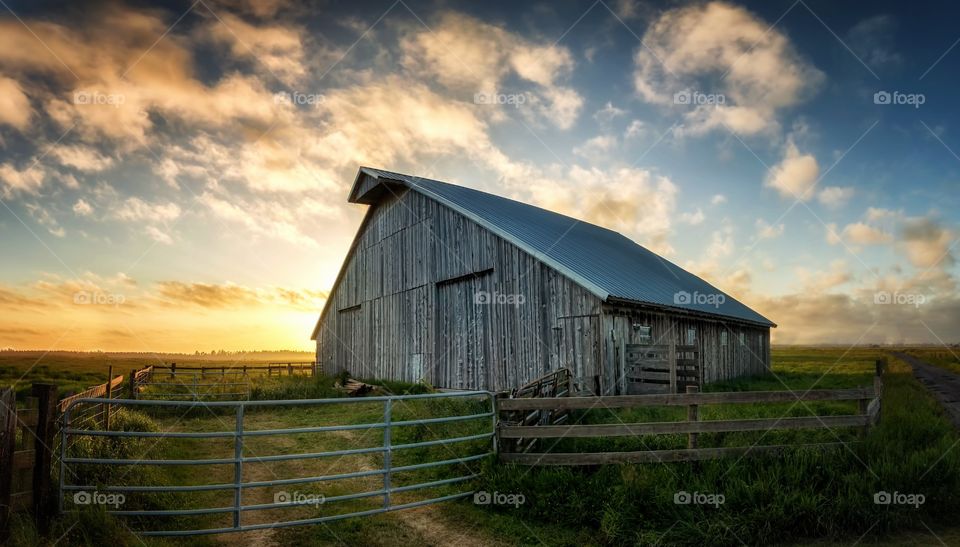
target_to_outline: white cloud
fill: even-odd
[[[956,242],[956,235],[934,218],[926,217],[915,217],[905,219],[901,228],[898,239],[898,244],[913,265],[918,268],[930,269],[940,266],[945,268],[953,265],[955,261],[952,251]]]
[[[877,228],[861,222],[846,225],[842,233],[843,238],[851,243],[861,245],[874,245],[887,243],[893,240],[891,235]]]
[[[6,124],[22,131],[26,129],[32,116],[33,112],[30,102],[19,83],[15,80],[6,77],[0,76],[0,124]]]
[[[599,161],[605,158],[617,145],[617,141],[616,137],[609,135],[599,135],[589,139],[581,145],[573,148],[573,153],[592,161]]]
[[[144,221],[149,222],[168,222],[174,220],[180,216],[181,210],[177,204],[171,202],[165,203],[149,203],[137,197],[132,197],[127,199],[113,212],[113,216],[121,220],[136,222]]]
[[[92,206],[88,202],[83,199],[80,199],[74,204],[73,209],[74,213],[80,216],[88,216],[92,214],[93,210]]]
[[[723,94],[723,105],[697,108],[686,116],[686,125],[681,132],[696,135],[727,126],[742,134],[755,134],[779,128],[777,115],[781,110],[802,102],[818,87],[824,75],[799,56],[786,36],[743,8],[722,2],[710,2],[672,9],[665,12],[648,27],[643,37],[644,47],[639,47],[634,57],[635,67],[634,83],[639,94],[648,102],[665,105],[673,103],[673,94],[687,89],[706,94]],[[709,89],[710,82],[720,82],[718,89]]]
[[[699,225],[703,223],[705,219],[705,215],[701,209],[697,208],[695,211],[682,213],[678,219],[682,222],[691,225]]]
[[[833,208],[839,208],[846,204],[853,196],[855,192],[852,187],[841,187],[829,186],[822,189],[817,195],[817,199],[824,205]]]
[[[816,158],[811,154],[805,154],[801,153],[792,139],[788,139],[782,160],[776,165],[771,168],[767,175],[766,185],[775,189],[784,197],[801,200],[809,199],[811,191],[817,182],[820,171]]]
[[[200,38],[208,38],[215,42],[227,45],[232,55],[239,58],[244,58],[256,63],[261,63],[269,72],[288,84],[293,84],[305,76],[306,69],[303,63],[304,53],[300,28],[278,25],[260,25],[256,26],[246,23],[243,19],[225,11],[197,31]]]
[[[725,195],[721,194],[715,194],[711,199],[711,204],[714,205],[719,205],[727,202],[727,199]]]
[[[627,113],[626,111],[613,105],[611,101],[608,101],[601,109],[594,113],[593,118],[600,123],[608,123],[614,119]]]
[[[785,227],[783,223],[772,225],[761,219],[757,219],[756,223],[757,233],[757,237],[760,239],[774,239],[782,235],[784,232]]]
[[[643,121],[639,120],[632,120],[626,129],[624,133],[624,138],[634,138],[643,135],[646,131],[646,126]]]
[[[50,151],[50,155],[56,159],[62,165],[72,167],[85,172],[92,172],[101,171],[112,165],[113,159],[103,155],[91,147],[83,145],[57,145]]]
[[[507,93],[501,87],[511,73],[536,86],[535,90],[521,89],[517,92],[528,94],[527,107],[563,130],[574,124],[584,100],[575,90],[559,83],[568,77],[574,66],[573,58],[568,49],[557,45],[539,44],[499,27],[459,13],[446,11],[430,29],[419,30],[405,37],[401,43],[403,65],[414,74],[433,78],[449,89],[468,99],[479,93]]]
[[[0,182],[2,182],[4,187],[4,196],[10,196],[17,192],[29,194],[37,194],[44,181],[45,175],[45,171],[40,167],[35,165],[28,167],[21,171],[9,163],[0,164]]]

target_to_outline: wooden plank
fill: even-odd
[[[500,453],[501,462],[525,465],[561,465],[565,466],[582,465],[596,465],[630,463],[654,463],[695,461],[760,454],[774,454],[801,448],[836,449],[843,447],[844,443],[813,443],[789,445],[770,445],[760,446],[659,450],[627,452],[582,453]]]
[[[647,435],[702,433],[760,431],[779,429],[806,429],[865,426],[871,418],[865,415],[795,417],[734,420],[689,421],[616,424],[535,425],[531,426],[500,426],[500,436],[506,438],[566,438],[611,437]]]
[[[32,428],[37,426],[39,414],[37,408],[31,408],[29,409],[18,409],[17,416],[18,426],[23,427]]]
[[[11,494],[11,509],[15,511],[24,511],[30,509],[33,502],[33,491],[25,491]]]
[[[4,542],[9,536],[9,523],[12,488],[13,484],[13,462],[16,432],[16,397],[13,388],[0,389],[0,543]]]
[[[18,450],[13,453],[12,466],[13,468],[18,470],[25,469],[32,469],[33,467],[36,455],[34,449],[29,449],[27,450]]]
[[[854,400],[874,397],[873,388],[854,388],[852,389],[831,389],[790,392],[786,391],[715,392],[709,393],[685,394],[629,395],[615,396],[550,398],[536,399],[506,399],[501,402],[500,409],[505,410],[574,409],[613,408],[625,408],[649,406],[683,406],[691,404],[705,405],[714,404],[769,403],[803,401],[831,401]]]

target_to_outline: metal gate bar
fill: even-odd
[[[473,494],[472,490],[409,503],[394,504],[391,495],[469,481],[478,475],[472,474],[402,486],[393,486],[393,474],[401,472],[466,463],[483,459],[495,452],[496,411],[494,394],[481,390],[416,395],[298,400],[237,401],[197,401],[106,399],[76,399],[64,411],[61,435],[60,474],[60,510],[64,510],[65,492],[94,491],[101,492],[192,492],[234,489],[233,504],[229,506],[189,509],[130,510],[108,510],[107,513],[122,516],[177,516],[234,513],[233,526],[228,527],[188,530],[153,530],[137,532],[145,536],[181,536],[222,533],[313,524],[410,508],[466,497]],[[310,500],[242,505],[242,494],[245,489],[298,484],[306,484],[383,475],[383,487],[379,489],[324,498],[325,503],[382,496],[384,500],[380,508],[306,519],[243,525],[241,516],[248,512],[310,505]],[[195,432],[149,432],[90,430],[71,427],[71,413],[75,405],[107,403],[137,407],[214,408],[236,408],[235,431]],[[67,446],[70,436],[209,439],[214,438],[234,438],[234,454],[232,458],[183,459],[129,459],[68,457]],[[195,485],[101,486],[66,484],[66,476],[70,465],[230,465],[234,466],[234,482],[228,483]],[[295,406],[376,403],[384,403],[383,422],[248,431],[244,429],[244,414],[247,407]],[[373,429],[384,429],[382,446],[308,453],[259,456],[243,456],[244,438],[262,436]],[[321,458],[374,453],[383,453],[383,467],[379,469],[310,477],[242,482],[244,464]],[[489,401],[491,411],[474,414],[398,421],[393,420],[394,403],[414,400],[483,397]],[[491,430],[478,434],[401,444],[392,444],[395,427],[458,422],[490,417]],[[490,438],[491,442],[487,451],[474,455],[400,466],[391,465],[393,452],[414,448],[470,442]]]

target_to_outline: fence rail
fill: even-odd
[[[823,429],[859,427],[862,435],[880,420],[883,361],[877,361],[873,386],[866,388],[811,390],[797,392],[785,391],[731,392],[699,393],[697,386],[687,386],[687,393],[678,394],[502,399],[498,402],[498,414],[509,416],[519,411],[549,411],[583,409],[611,409],[665,406],[687,407],[687,421],[604,424],[526,424],[503,420],[498,424],[497,439],[546,439],[612,437],[651,435],[688,434],[687,449],[624,452],[518,453],[509,451],[512,442],[500,442],[500,460],[506,462],[533,465],[594,465],[610,463],[639,463],[673,461],[691,461],[754,453],[776,452],[805,445],[780,445],[735,447],[700,448],[698,435],[704,433],[762,431],[777,429]],[[701,421],[699,411],[701,405],[799,402],[800,401],[858,401],[857,414],[850,415],[714,420]],[[820,443],[813,446],[832,446],[838,443]]]
[[[163,432],[117,431],[86,429],[71,426],[70,415],[76,405],[107,403],[106,399],[75,400],[66,408],[61,438],[59,501],[63,512],[67,494],[92,491],[121,493],[142,492],[160,493],[164,492],[233,491],[232,504],[186,509],[109,510],[108,513],[127,517],[232,514],[232,525],[198,529],[148,530],[137,532],[146,536],[182,536],[242,531],[320,523],[356,516],[376,514],[466,497],[474,493],[470,490],[408,503],[397,503],[394,494],[463,483],[478,476],[472,473],[400,486],[394,483],[395,474],[414,470],[457,465],[479,460],[493,454],[496,417],[494,395],[488,392],[466,391],[417,395],[301,400],[245,401],[229,401],[113,400],[109,403],[146,409],[179,408],[234,409],[236,426],[231,431],[185,431]],[[244,515],[258,511],[301,507],[304,502],[290,501],[244,504],[244,492],[257,488],[327,482],[361,477],[382,477],[382,487],[368,491],[345,494],[326,498],[323,503],[381,497],[383,502],[376,508],[311,518],[264,523],[244,523]],[[67,450],[70,438],[83,436],[110,437],[210,439],[233,439],[233,457],[192,459],[128,459],[72,457]],[[68,484],[71,466],[143,466],[148,465],[173,466],[232,465],[234,469],[232,482],[180,485]],[[261,407],[295,407],[370,403],[383,405],[382,422],[273,429],[246,429],[244,420],[247,409]],[[378,446],[300,453],[286,453],[263,456],[248,454],[245,450],[245,438],[354,430],[382,430],[382,443]],[[380,455],[382,463],[379,468],[366,468],[347,473],[267,480],[244,480],[244,464],[296,460],[307,460],[361,454]],[[395,404],[428,399],[446,400],[460,398],[479,398],[489,401],[489,412],[395,421]],[[482,433],[398,444],[394,437],[399,427],[462,422],[468,420],[491,420]],[[393,455],[399,451],[438,445],[450,445],[488,439],[484,452],[465,456],[398,466],[393,463]]]

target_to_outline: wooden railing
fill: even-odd
[[[33,384],[32,396],[27,398],[24,406],[18,409],[15,391],[11,388],[0,389],[0,544],[4,543],[9,533],[10,511],[15,510],[32,510],[40,531],[45,531],[55,507],[51,489],[51,467],[56,419],[57,387],[49,384]]]
[[[635,463],[691,461],[747,454],[776,452],[805,445],[784,445],[700,448],[698,435],[704,433],[759,431],[783,429],[827,429],[851,427],[861,427],[861,437],[880,420],[883,361],[877,361],[873,386],[864,388],[793,391],[720,392],[700,393],[696,386],[688,386],[687,393],[673,394],[505,399],[498,400],[498,413],[501,417],[514,415],[518,412],[633,408],[657,406],[687,406],[687,420],[670,422],[598,424],[528,425],[501,419],[497,432],[501,461],[532,465],[594,465],[610,463]],[[687,449],[652,450],[629,452],[518,453],[511,451],[515,439],[551,439],[687,434]],[[809,401],[858,401],[858,413],[853,415],[789,417],[700,421],[699,407],[703,405],[805,402]],[[836,446],[843,443],[818,443],[814,446]]]

